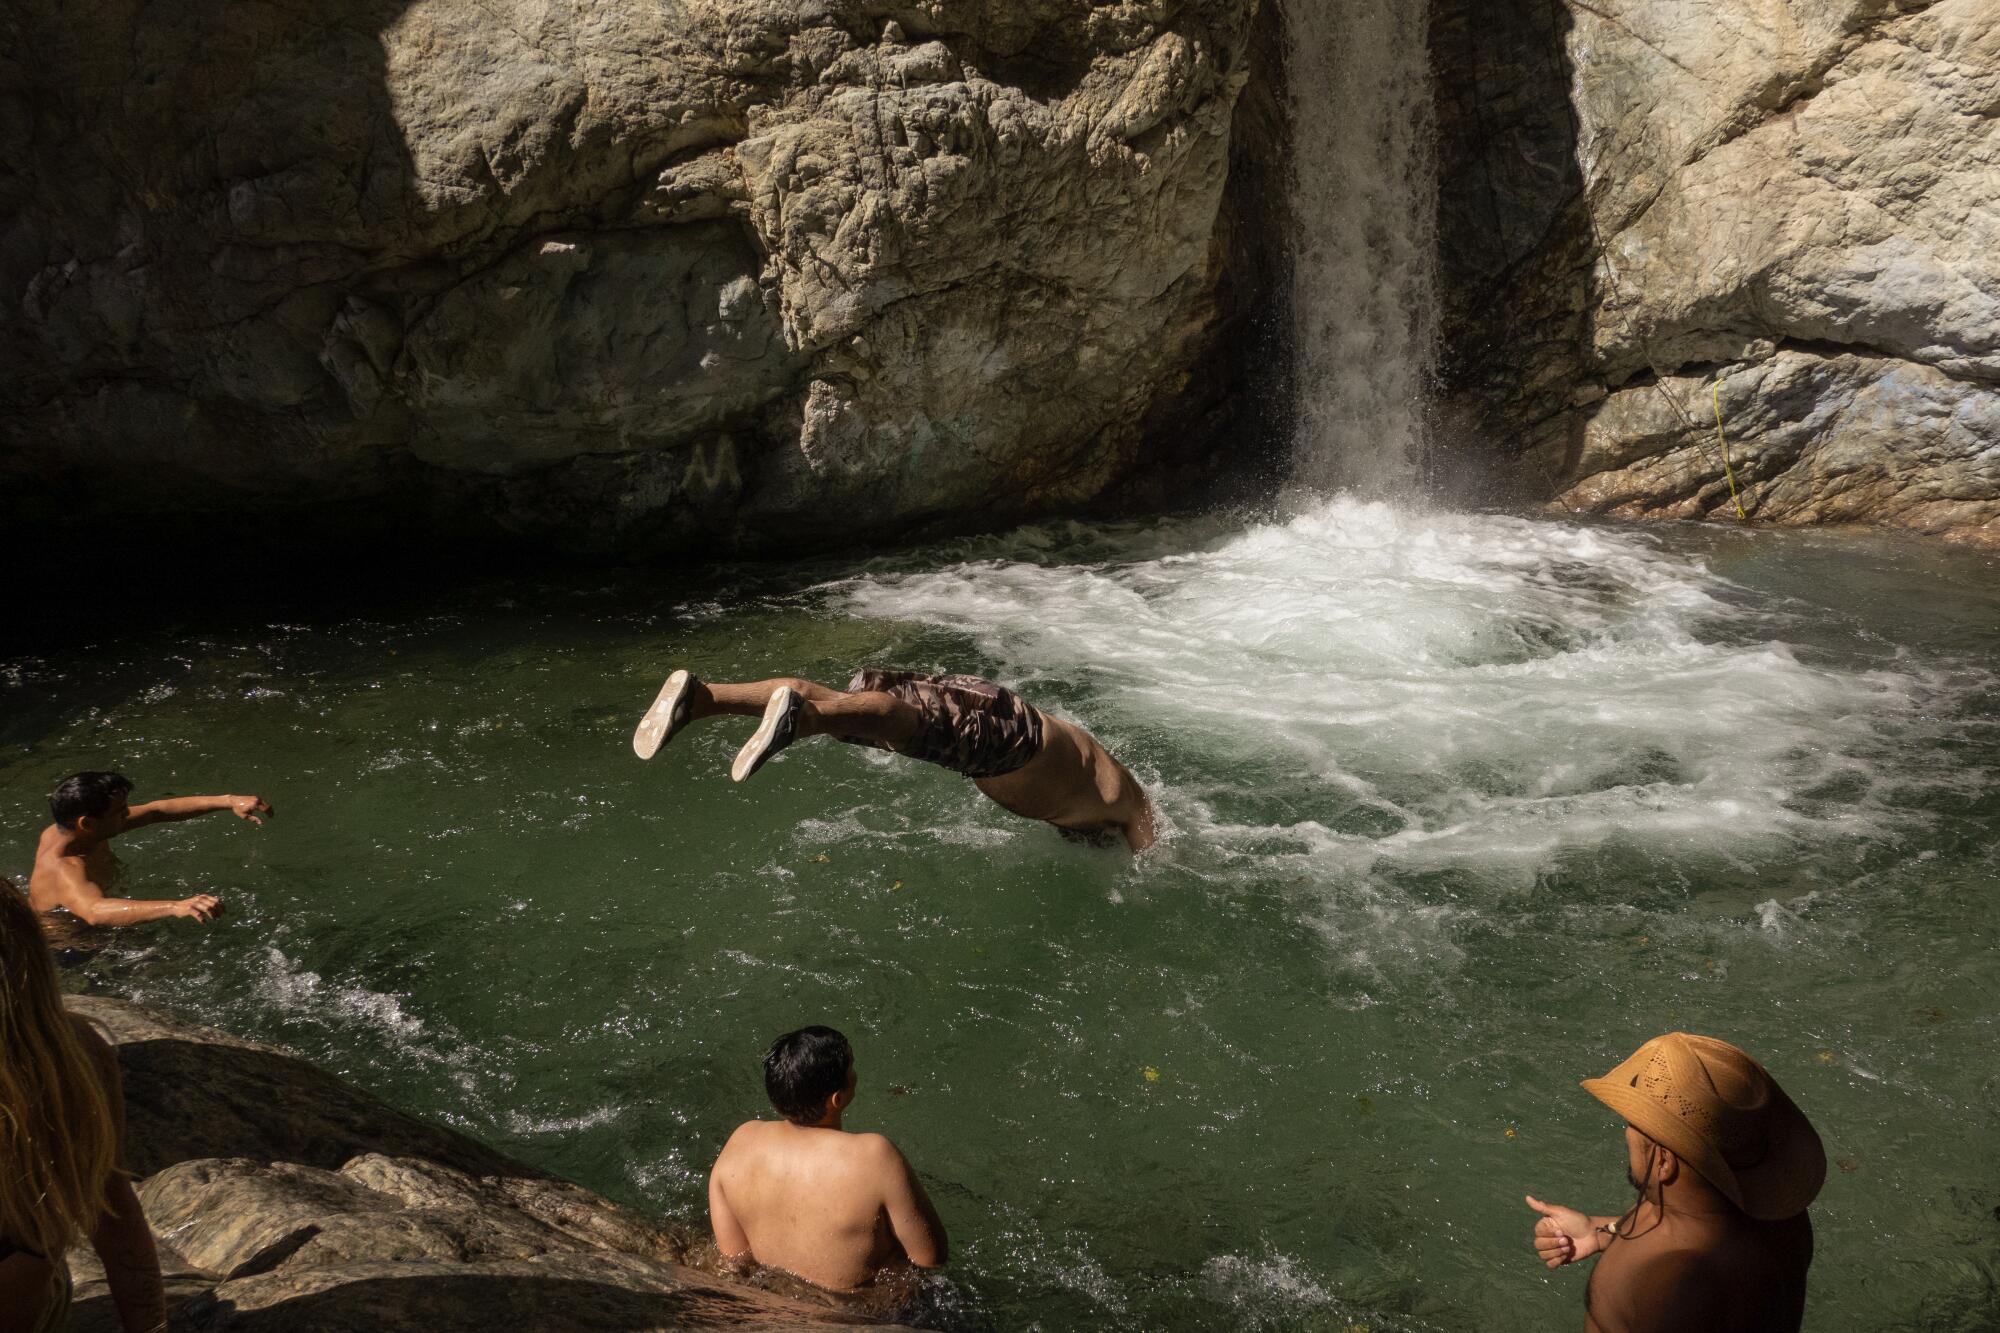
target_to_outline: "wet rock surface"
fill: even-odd
[[[1586,513],[1733,518],[1737,502],[1757,522],[1869,521],[2000,546],[2000,31],[1995,1],[1736,0],[1696,12],[1657,0],[1592,3],[1442,7],[1435,37],[1444,139],[1446,276],[1452,292],[1449,431],[1462,461],[1498,454],[1502,489]]]
[[[386,0],[346,6],[193,4],[169,14],[129,0],[88,8],[22,0],[7,6],[0,102],[0,346],[7,358],[0,473],[21,521],[376,503],[588,549],[760,544],[896,532],[926,520],[987,522],[1156,486],[1161,465],[1201,459],[1220,395],[1186,379],[1196,362],[1227,380],[1232,332],[1254,306],[1268,252],[1222,216],[1236,102],[1248,82],[1255,0],[897,4],[756,0],[646,6]]]
[[[686,1266],[700,1246],[584,1189],[505,1158],[468,1138],[405,1115],[296,1058],[109,999],[72,996],[71,1007],[101,1025],[116,1043],[125,1083],[130,1154],[149,1221],[161,1242],[174,1330],[423,1330],[728,1328],[755,1329],[868,1323],[823,1303],[794,1300]],[[117,1320],[93,1254],[72,1257],[79,1333],[115,1330]]]

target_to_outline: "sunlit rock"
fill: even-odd
[[[1504,489],[1583,511],[1733,519],[1738,501],[1753,522],[1865,521],[2000,544],[2000,119],[2000,9],[1989,0],[1894,5],[1883,0],[1737,0],[1696,10],[1649,0],[1602,4],[1445,6],[1436,37],[1447,173],[1445,259],[1454,304],[1448,444],[1466,465],[1498,452]]]

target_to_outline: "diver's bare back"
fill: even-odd
[[[1042,713],[1043,743],[1034,758],[1016,772],[973,781],[981,792],[1012,813],[1044,821],[1066,830],[1087,834],[1115,831],[1123,835],[1134,852],[1145,850],[1155,839],[1151,806],[1141,783],[1092,736],[1080,727]]]

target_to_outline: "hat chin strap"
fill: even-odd
[[[1630,1230],[1642,1208],[1650,1202],[1655,1207],[1657,1215],[1655,1226],[1665,1219],[1664,1183],[1659,1179],[1660,1155],[1667,1150],[1647,1136],[1643,1169],[1634,1183],[1637,1195],[1634,1203],[1622,1220],[1616,1236],[1621,1239],[1631,1239],[1644,1233]]]
[[[1672,1149],[1647,1138],[1646,1182],[1640,1186],[1641,1202],[1651,1201],[1659,1212],[1659,1221],[1664,1223],[1666,1212],[1665,1185],[1663,1170],[1667,1155],[1672,1154],[1677,1169],[1676,1180],[1686,1181],[1692,1178],[1700,1181],[1699,1190],[1713,1193],[1723,1206],[1719,1209],[1691,1206],[1684,1189],[1677,1205],[1680,1214],[1691,1216],[1721,1215],[1737,1207],[1723,1191]]]

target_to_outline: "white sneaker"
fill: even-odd
[[[797,738],[797,719],[804,698],[789,686],[779,686],[771,695],[757,730],[741,749],[731,766],[731,778],[738,782],[745,780]]]
[[[674,671],[666,680],[655,701],[640,720],[632,739],[632,748],[640,759],[649,759],[691,720],[692,687],[700,683],[693,674],[684,669]]]

